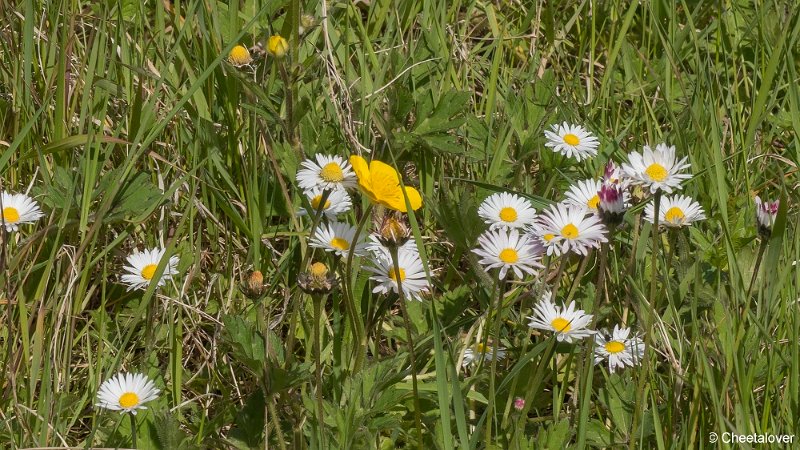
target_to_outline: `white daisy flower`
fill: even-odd
[[[601,182],[597,180],[589,179],[577,182],[574,186],[573,184],[566,193],[566,201],[568,204],[585,207],[593,212],[597,212],[600,200],[599,193],[601,186]]]
[[[763,202],[758,195],[755,199],[757,220],[759,226],[759,230],[763,233],[770,234],[773,227],[777,216],[779,206],[779,200]]]
[[[375,255],[372,259],[373,266],[364,267],[375,274],[369,278],[377,283],[372,292],[385,294],[391,291],[398,294],[398,277],[401,283],[404,297],[408,300],[417,300],[422,301],[422,295],[431,289],[427,279],[422,262],[418,253],[413,251],[398,249],[398,263],[396,268],[393,263],[392,258],[382,254]]]
[[[333,221],[326,224],[319,224],[310,240],[309,245],[312,247],[324,249],[325,251],[332,252],[342,257],[347,257],[351,248],[354,244],[354,239],[357,231],[356,227],[343,222],[337,222]],[[363,235],[355,245],[354,255],[359,256],[363,256],[366,249],[366,245],[363,240]]]
[[[676,162],[675,146],[668,146],[663,143],[657,145],[654,151],[647,144],[643,148],[643,153],[631,152],[628,156],[629,163],[621,165],[625,175],[630,179],[631,183],[649,187],[651,193],[655,193],[660,189],[667,193],[671,193],[675,189],[680,189],[682,180],[690,179],[692,175],[679,172],[690,167],[686,157]]]
[[[706,218],[702,207],[688,196],[676,195],[663,198],[659,207],[659,223],[669,227],[681,227]],[[645,219],[652,224],[654,221],[654,204],[652,200],[645,207]]]
[[[301,189],[308,190],[317,187],[325,189],[335,189],[352,188],[356,186],[356,177],[349,162],[340,156],[336,155],[331,155],[315,154],[316,162],[310,159],[304,160],[300,165],[304,168],[299,170],[296,177],[298,184]]]
[[[127,291],[135,289],[147,289],[155,275],[158,266],[165,253],[166,249],[154,248],[143,252],[136,251],[127,257],[127,265],[123,269],[128,273],[124,273],[121,278],[121,282],[128,285]],[[177,266],[180,259],[176,256],[171,256],[167,264],[164,269],[161,277],[158,281],[157,286],[162,286],[175,275],[177,274]]]
[[[8,232],[18,231],[19,225],[32,223],[44,216],[36,201],[24,194],[20,193],[16,194],[3,191],[1,196],[2,200],[2,223]]]
[[[335,189],[330,191],[323,207],[323,214],[329,219],[334,220],[337,215],[349,211],[352,207],[352,202],[349,194],[344,189]],[[325,189],[320,187],[316,187],[303,192],[310,202],[311,210],[307,210],[302,207],[297,210],[297,215],[310,215],[313,219],[320,207]]]
[[[477,364],[483,359],[484,361],[491,362],[494,357],[495,349],[491,346],[479,342],[465,349],[462,361],[462,366],[467,366],[474,363]],[[496,350],[496,356],[498,361],[504,359],[506,354],[505,349],[499,346]]]
[[[592,157],[597,155],[599,144],[598,139],[590,132],[581,126],[568,124],[566,121],[559,125],[553,125],[552,130],[545,130],[545,136],[547,139],[546,146],[567,157],[573,157],[578,161]]]
[[[546,291],[541,299],[534,307],[534,315],[529,317],[530,320],[529,327],[554,332],[558,341],[570,343],[593,335],[595,332],[586,328],[590,323],[593,316],[575,308],[575,303],[573,300],[566,308],[556,306],[551,300],[552,294]]]
[[[102,383],[98,393],[98,402],[95,406],[125,413],[129,412],[135,415],[138,409],[147,409],[143,404],[157,398],[159,391],[148,377],[142,374],[120,373]]]
[[[500,268],[499,279],[504,279],[510,268],[517,278],[523,278],[523,272],[530,274],[536,274],[536,268],[543,268],[539,261],[544,248],[527,234],[520,234],[519,230],[515,229],[507,230],[501,229],[499,230],[489,230],[483,233],[478,239],[479,248],[471,250],[481,257],[480,264],[484,265],[487,272],[494,268]]]
[[[483,201],[478,210],[479,216],[484,219],[485,223],[490,224],[490,229],[505,228],[522,228],[530,224],[534,220],[536,211],[528,200],[520,196],[511,193],[504,192],[493,194]]]
[[[630,329],[626,328],[621,328],[616,324],[610,337],[606,336],[606,332],[599,332],[595,334],[594,364],[597,364],[608,358],[609,370],[612,373],[619,369],[623,369],[627,366],[633,367],[641,361],[644,355],[645,347],[644,342],[637,336],[630,336]]]
[[[585,256],[590,248],[599,248],[601,243],[607,242],[605,226],[601,222],[598,216],[589,213],[586,207],[562,204],[553,205],[541,214],[531,228],[531,233],[539,237],[546,248],[548,255],[559,255],[571,251]]]

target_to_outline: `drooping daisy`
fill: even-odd
[[[691,174],[681,173],[681,171],[690,167],[686,157],[676,162],[675,146],[668,146],[664,143],[657,145],[654,151],[647,144],[643,148],[643,153],[631,152],[628,156],[628,163],[623,164],[622,168],[626,176],[630,179],[631,183],[641,185],[650,189],[651,193],[655,193],[660,189],[667,193],[671,193],[675,189],[679,189],[683,180],[691,179]]]
[[[349,211],[352,207],[352,202],[349,194],[344,189],[335,189],[330,191],[323,206],[323,214],[330,219],[335,219],[337,215]],[[302,207],[297,210],[297,215],[308,215],[313,218],[317,213],[320,207],[325,189],[320,187],[316,187],[304,192],[310,203],[311,210]]]
[[[545,136],[547,139],[546,146],[567,157],[573,157],[578,161],[592,157],[597,155],[599,144],[598,139],[590,132],[583,127],[578,125],[572,125],[564,122],[560,125],[553,125],[551,130],[545,130]]]
[[[604,332],[599,332],[595,334],[594,364],[598,364],[603,360],[608,358],[609,370],[612,373],[619,369],[623,369],[627,366],[633,367],[639,363],[644,356],[645,346],[641,338],[637,336],[630,336],[630,329],[626,328],[621,328],[616,324],[610,337]]]
[[[20,193],[15,194],[2,191],[2,223],[5,225],[7,232],[18,231],[19,225],[32,223],[44,216],[36,201],[24,194]]]
[[[127,291],[135,289],[147,289],[155,275],[157,267],[165,254],[166,250],[161,248],[155,248],[142,252],[137,251],[127,257],[127,265],[123,269],[128,273],[122,274],[121,281],[128,286]],[[175,275],[177,274],[177,266],[180,259],[176,256],[171,256],[167,264],[164,268],[162,275],[158,281],[157,286],[162,286]]]
[[[760,233],[765,236],[769,236],[770,235],[776,219],[779,207],[779,200],[763,202],[758,195],[754,199],[756,206],[756,215]]]
[[[587,208],[581,206],[562,204],[553,205],[541,214],[531,228],[532,234],[539,237],[546,248],[548,255],[559,255],[571,251],[585,256],[590,248],[599,248],[601,243],[607,242],[605,227],[597,216],[589,213]]]
[[[431,290],[427,279],[422,262],[418,253],[413,251],[398,249],[398,266],[393,265],[392,258],[382,254],[375,255],[372,259],[372,266],[366,266],[367,270],[376,274],[369,278],[377,283],[372,292],[385,294],[391,291],[398,294],[398,278],[402,286],[403,294],[406,300],[417,300],[422,301],[422,295]]]
[[[545,292],[542,299],[534,306],[534,315],[527,318],[531,319],[528,327],[554,332],[558,341],[570,343],[593,335],[595,332],[586,328],[590,323],[593,316],[575,308],[575,303],[573,300],[566,308],[557,306],[551,301],[552,295],[550,292]]]
[[[679,195],[664,197],[659,207],[659,223],[669,227],[681,227],[706,218],[702,207],[688,196]],[[654,221],[654,205],[652,201],[645,206],[645,219],[652,224]]]
[[[478,248],[471,250],[483,259],[478,261],[488,270],[499,267],[499,279],[504,279],[510,268],[517,278],[522,278],[525,273],[532,274],[537,273],[535,269],[544,267],[539,263],[544,248],[527,234],[522,234],[516,229],[487,230],[478,239]]]
[[[528,200],[520,196],[506,192],[494,193],[483,201],[478,210],[479,216],[484,219],[485,223],[490,224],[490,229],[505,228],[523,228],[533,222],[536,211]]]
[[[352,188],[356,186],[356,177],[349,162],[340,156],[336,155],[331,155],[315,154],[316,163],[313,159],[306,159],[300,164],[303,168],[299,170],[296,177],[300,188],[304,190],[310,190],[314,188],[332,189]]]
[[[98,402],[95,406],[125,413],[129,412],[135,415],[138,409],[147,409],[143,404],[155,399],[160,391],[148,377],[142,374],[132,373],[119,373],[111,378],[103,382],[98,393]]]
[[[566,202],[572,205],[583,206],[593,212],[597,212],[600,200],[599,193],[601,186],[601,182],[593,179],[588,179],[577,182],[574,186],[573,184],[566,193]]]
[[[495,349],[490,345],[484,345],[481,341],[465,349],[462,362],[462,366],[467,366],[474,363],[477,364],[482,360],[488,362],[492,361],[495,355]],[[496,350],[496,356],[498,361],[504,359],[506,354],[505,349],[499,346]]]
[[[366,245],[366,249],[373,253],[376,256],[383,256],[391,258],[391,254],[390,249],[381,243],[380,238],[377,234],[371,234],[368,239],[369,241]],[[414,239],[408,239],[405,243],[398,247],[398,251],[403,250],[413,252],[418,252],[418,248]]]
[[[326,224],[320,224],[315,231],[309,243],[310,246],[323,249],[329,252],[333,252],[342,257],[347,257],[354,242],[357,229],[353,226],[346,223],[333,221]],[[366,245],[362,235],[355,244],[354,255],[359,256],[363,256],[366,249]]]
[[[236,67],[244,66],[250,64],[253,60],[248,49],[241,45],[237,45],[232,48],[228,55],[228,62]]]

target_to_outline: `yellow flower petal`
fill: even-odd
[[[350,162],[358,179],[358,184],[362,192],[373,202],[401,212],[407,212],[403,188],[401,190],[399,174],[392,166],[377,160],[371,161],[368,167],[365,159],[357,155],[351,155]],[[422,205],[422,198],[418,191],[411,187],[405,187],[405,193],[413,210],[419,209]]]

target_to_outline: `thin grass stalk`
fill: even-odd
[[[366,353],[367,342],[363,323],[357,315],[357,310],[355,306],[355,301],[350,283],[352,276],[352,266],[355,248],[366,222],[371,219],[372,203],[364,211],[353,238],[353,244],[350,248],[347,257],[345,267],[345,276],[342,284],[344,291],[344,299],[348,315],[349,314],[354,334],[354,361],[351,367],[353,375],[359,372],[363,363]]]
[[[392,270],[394,271],[398,289],[399,300],[404,322],[408,344],[412,381],[412,389],[414,400],[414,408],[415,424],[418,436],[418,448],[422,450],[422,444],[423,440],[421,420],[421,409],[419,399],[417,374],[416,373],[416,360],[414,347],[414,343],[412,335],[410,318],[405,303],[405,298],[402,286],[402,278],[399,272],[399,265],[398,248],[395,244],[389,247],[392,260]]]
[[[312,297],[314,304],[314,343],[313,348],[315,363],[315,375],[316,387],[315,391],[319,438],[321,448],[326,448],[323,430],[324,430],[324,408],[322,394],[322,377],[321,354],[321,335],[322,305],[323,301],[326,296],[314,294]]]

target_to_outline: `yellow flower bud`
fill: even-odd
[[[250,64],[253,60],[248,49],[242,45],[238,45],[232,48],[228,56],[228,62],[237,67],[245,65]]]
[[[270,54],[271,54],[277,58],[281,58],[285,56],[289,48],[288,41],[284,38],[279,35],[274,35],[269,37],[267,48]]]

